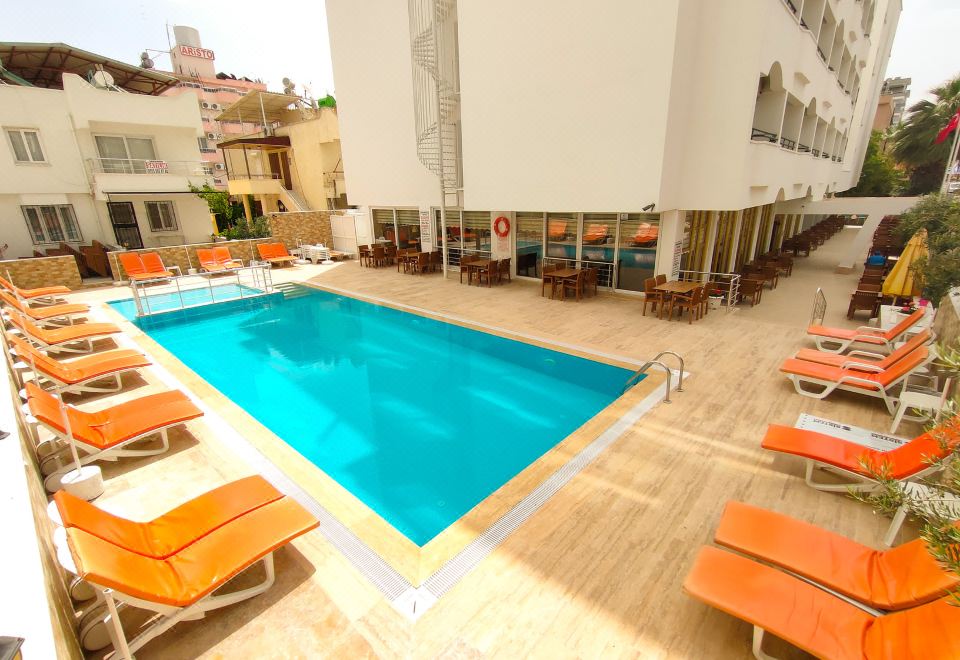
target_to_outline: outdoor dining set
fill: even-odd
[[[576,268],[561,264],[553,264],[543,263],[542,271],[541,297],[549,290],[551,299],[556,298],[560,300],[567,300],[568,294],[572,300],[579,301],[588,293],[596,295],[598,288],[598,268]]]
[[[437,252],[422,252],[414,248],[404,249],[398,249],[393,243],[371,246],[367,245],[358,246],[359,265],[369,267],[379,267],[396,265],[397,271],[412,274],[422,274],[432,272],[437,272],[442,269],[441,253]]]

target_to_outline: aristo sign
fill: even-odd
[[[181,55],[183,55],[195,57],[212,60],[214,59],[214,52],[211,50],[197,47],[180,45],[179,47]]]

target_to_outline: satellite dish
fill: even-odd
[[[294,93],[295,83],[287,77],[284,77],[281,82],[284,87],[283,93],[288,95]]]
[[[92,82],[96,87],[104,89],[109,89],[114,87],[114,78],[109,72],[102,70],[96,70],[92,76]]]
[[[153,69],[155,65],[154,61],[150,58],[148,53],[149,52],[145,51],[140,54],[141,61],[140,68],[149,69]]]

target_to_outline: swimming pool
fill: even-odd
[[[184,308],[201,306],[216,302],[230,301],[247,296],[262,295],[264,290],[234,283],[223,283],[212,286],[204,285],[182,288],[179,293],[167,293],[168,287],[162,285],[140,288],[141,303],[146,314],[164,313]],[[110,303],[128,319],[136,318],[136,304],[132,298]]]
[[[274,295],[201,307],[139,320],[124,301],[111,304],[177,358],[236,403],[417,545],[422,546],[617,398],[632,371],[324,291],[297,286],[292,295]]]

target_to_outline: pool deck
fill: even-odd
[[[409,276],[390,268],[364,269],[355,262],[274,271],[274,283],[308,279],[317,286],[338,288],[592,350],[644,361],[664,349],[680,352],[693,375],[671,405],[659,404],[558,492],[414,624],[401,614],[317,531],[299,539],[277,556],[277,585],[264,595],[180,625],[139,651],[138,658],[295,656],[354,657],[594,657],[749,658],[752,627],[683,595],[680,585],[699,547],[709,542],[725,501],[734,498],[801,518],[876,546],[889,521],[842,495],[821,493],[804,486],[800,461],[775,457],[758,447],[767,423],[793,424],[801,411],[885,432],[891,420],[880,400],[838,393],[821,402],[799,396],[776,368],[783,359],[809,343],[804,332],[815,287],[824,286],[829,302],[827,323],[852,327],[864,323],[845,320],[846,303],[859,275],[835,275],[832,270],[840,252],[857,230],[844,230],[807,258],[798,258],[794,272],[756,308],[712,313],[694,325],[642,315],[639,299],[605,294],[577,303],[540,298],[538,282],[518,281],[492,289],[461,285],[455,272],[447,282],[439,275]],[[215,424],[203,423],[171,434],[171,452],[158,458],[104,464],[107,491],[96,504],[131,517],[152,517],[189,497],[251,472],[219,438]],[[165,387],[150,376],[128,378],[124,396],[140,395]],[[70,299],[93,303],[124,296],[124,289],[106,288],[78,293]],[[254,432],[245,416],[217,410],[242,435]],[[919,427],[905,422],[899,434],[910,436]],[[778,655],[806,657],[778,646]],[[184,381],[199,392],[203,383]]]

